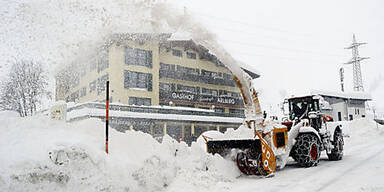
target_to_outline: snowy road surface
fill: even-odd
[[[384,191],[384,147],[383,142],[384,138],[379,137],[354,146],[347,142],[345,148],[345,155],[342,161],[328,161],[327,155],[323,154],[320,163],[317,167],[309,168],[302,168],[296,167],[293,163],[284,169],[277,172],[276,176],[268,179],[255,177],[241,177],[233,183],[226,185],[218,186],[216,192],[223,191],[269,191],[273,192],[296,191],[294,192],[309,191],[317,192],[324,191]]]

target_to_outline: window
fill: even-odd
[[[198,75],[199,73],[199,69],[192,68],[180,66],[177,66],[177,71],[180,72],[189,74],[193,74]]]
[[[170,85],[172,84],[163,83],[159,83],[159,87],[160,91],[169,92],[174,91],[174,86]]]
[[[229,113],[234,114],[239,114],[244,115],[244,110],[236,109],[229,109]]]
[[[101,51],[99,55],[97,64],[98,72],[100,72],[109,67],[109,56],[108,51]]]
[[[234,92],[223,90],[219,90],[219,95],[221,96],[225,96],[235,98],[240,98],[240,93]]]
[[[233,76],[231,74],[223,73],[223,78],[229,80],[233,80]]]
[[[142,106],[142,105],[146,106],[150,106],[151,104],[151,99],[149,98],[145,98],[133,97],[129,97],[129,105],[135,105]]]
[[[175,65],[171,64],[168,64],[160,63],[160,70],[165,71],[175,71]]]
[[[90,93],[91,93],[96,90],[96,81],[97,80],[93,81],[89,84]]]
[[[187,52],[187,54],[186,52],[187,58],[192,59],[196,59],[196,53]]]
[[[167,127],[167,134],[173,138],[173,139],[178,140],[179,138],[180,136],[181,138],[182,132],[181,125],[175,125],[169,124]]]
[[[109,79],[109,75],[107,74],[105,75],[100,78],[98,78],[97,83],[97,91],[98,95],[103,92],[105,91],[106,83]]]
[[[129,47],[125,47],[125,64],[130,65],[134,65],[143,66],[147,67],[152,68],[152,51],[150,51],[139,49]]]
[[[225,109],[223,108],[218,108],[216,107],[214,108],[215,112],[220,113],[224,113],[225,111]]]
[[[218,77],[218,73],[210,71],[202,70],[201,71],[202,75],[208,77]]]
[[[205,126],[197,126],[199,125],[195,126],[195,134],[193,134],[197,137],[198,137],[203,133],[206,131],[207,131],[207,127]]]
[[[194,105],[182,104],[175,104],[175,106],[181,107],[185,107],[194,108]]]
[[[77,102],[79,99],[79,91],[75,91],[75,92],[71,94],[71,99],[70,100],[74,102]]]
[[[156,125],[153,127],[153,134],[156,135],[163,135],[163,125],[158,125],[160,124]]]
[[[144,73],[131,71],[124,71],[124,87],[127,88],[135,88],[144,89],[148,91],[152,91],[152,74],[148,73]]]
[[[174,49],[172,49],[172,55],[179,57],[182,57],[182,51]]]
[[[80,97],[82,97],[86,96],[86,87],[83,87],[81,90]]]
[[[202,88],[202,94],[210,95],[214,96],[218,96],[218,91],[214,89],[212,89]]]
[[[180,85],[178,84],[177,86],[177,90],[180,92],[185,92],[194,93],[198,92],[199,88],[197,87],[188,86]]]

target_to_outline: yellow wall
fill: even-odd
[[[152,69],[144,66],[129,65],[125,64],[124,55],[124,45],[117,46],[113,44],[110,50],[110,70],[112,71],[110,75],[111,91],[111,95],[113,98],[113,102],[119,102],[124,104],[128,104],[128,98],[131,96],[136,97],[140,97],[151,98],[151,105],[159,105],[159,73],[158,75],[159,68],[159,58],[158,45],[154,43],[146,43],[142,45],[134,42],[127,42],[126,45],[130,47],[137,48],[145,50],[152,50]],[[146,91],[136,90],[124,88],[124,70],[127,70],[152,74],[152,91]]]
[[[110,82],[110,95],[114,101],[111,102],[119,102],[124,104],[128,104],[128,97],[138,97],[151,98],[151,105],[159,105],[159,82],[180,84],[189,86],[200,87],[200,91],[205,88],[230,91],[239,93],[239,89],[235,87],[215,85],[203,83],[165,78],[159,79],[159,74],[160,62],[167,64],[171,64],[194,68],[204,69],[209,71],[226,73],[231,74],[229,70],[214,63],[200,58],[198,53],[192,50],[184,51],[184,47],[174,47],[168,51],[164,48],[160,49],[158,43],[154,42],[147,42],[140,44],[138,42],[128,41],[118,46],[114,44],[109,47],[109,68],[105,69],[99,73],[97,72],[97,68],[90,72],[90,64],[93,62],[97,62],[97,57],[91,58],[86,64],[86,75],[80,79],[80,84],[72,89],[64,98],[71,95],[74,91],[79,90],[79,102],[94,101],[101,101],[105,99],[105,92],[104,92],[97,96],[97,90],[90,93],[90,89],[89,84],[93,81],[108,73]],[[127,70],[152,74],[152,91],[135,90],[124,88],[124,70]],[[128,65],[125,64],[124,55],[124,47],[127,46],[152,51],[152,69],[144,66]],[[172,54],[172,49],[177,49],[182,51],[183,55],[182,57],[174,56]],[[196,53],[196,59],[188,59],[185,52],[191,52]],[[85,86],[87,91],[86,97],[80,97],[81,93],[81,88]],[[208,107],[211,105],[197,104],[194,107]],[[229,108],[224,108],[227,113]],[[239,108],[235,106],[232,108]]]

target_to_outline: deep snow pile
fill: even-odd
[[[18,118],[15,114],[7,112],[1,112],[0,117],[2,124],[0,128],[0,191],[220,191],[229,189],[240,175],[239,171],[233,161],[224,159],[217,155],[213,156],[205,152],[203,139],[199,138],[198,142],[189,147],[184,143],[179,143],[165,136],[163,142],[159,143],[149,135],[141,132],[131,131],[123,133],[110,129],[110,154],[106,155],[104,151],[104,125],[100,120],[92,119],[71,123],[51,120],[44,116],[37,116],[26,118]],[[374,137],[383,135],[383,127],[377,128],[375,123],[367,118],[344,123],[344,133],[351,137],[346,139],[347,147],[347,154],[350,147],[357,146]],[[243,138],[253,132],[243,127],[236,130],[230,129],[224,134],[213,132],[204,134],[217,138]]]
[[[364,118],[366,119],[356,119],[352,121],[348,122],[343,122],[343,132],[345,136],[346,143],[356,146],[366,142],[367,141],[379,136],[380,137],[384,136],[384,126],[377,124],[376,122],[369,118]]]
[[[197,143],[189,147],[184,143],[177,143],[169,137],[165,137],[161,145],[149,135],[141,132],[131,131],[121,133],[110,129],[110,155],[104,154],[104,124],[99,120],[91,119],[75,123],[68,123],[51,120],[43,116],[36,116],[29,118],[10,117],[2,112],[0,118],[2,125],[0,129],[0,191],[204,191],[218,187],[221,182],[230,182],[240,175],[232,161],[224,159],[218,155],[214,156],[207,154]]]

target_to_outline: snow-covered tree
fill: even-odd
[[[13,62],[8,78],[1,84],[0,103],[0,109],[5,110],[10,110],[17,111],[22,117],[29,116],[35,113],[42,100],[45,96],[50,97],[50,93],[46,89],[48,84],[47,77],[44,72],[42,64],[34,61],[21,60]]]

